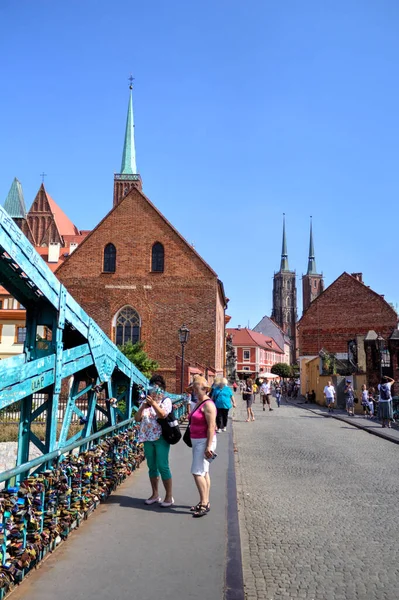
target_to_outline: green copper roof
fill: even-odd
[[[121,169],[120,174],[137,174],[134,137],[134,121],[133,114],[132,93],[130,93],[127,118],[122,161]]]
[[[316,266],[315,255],[313,239],[312,224],[312,220],[311,218],[310,229],[310,239],[309,250],[308,267],[307,274],[309,275],[313,275],[317,274],[317,270]]]
[[[285,213],[283,216],[283,232],[282,249],[281,260],[280,271],[289,271],[288,259],[287,246],[286,240],[285,221]]]
[[[4,207],[10,217],[15,218],[26,218],[27,213],[23,193],[22,186],[18,179],[14,178],[13,182],[10,189],[4,204]]]

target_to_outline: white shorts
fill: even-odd
[[[203,438],[195,439],[191,438],[192,444],[192,459],[191,474],[196,475],[205,476],[209,472],[209,468],[210,464],[208,460],[207,461],[204,455],[207,443],[207,438]],[[215,451],[217,443],[216,436],[215,436],[212,442],[211,449],[213,451]]]

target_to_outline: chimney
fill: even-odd
[[[48,262],[51,263],[58,263],[60,254],[60,243],[50,242],[49,246],[48,255]]]
[[[359,282],[363,283],[363,280],[362,273],[353,273],[350,275],[359,281]]]
[[[73,251],[78,247],[78,243],[71,242],[70,245],[70,253],[71,255]]]
[[[241,330],[241,325],[238,325],[237,328],[239,330]]]

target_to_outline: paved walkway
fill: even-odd
[[[37,571],[32,573],[12,595],[12,600],[127,600],[176,600],[182,598],[186,600],[220,600],[224,599],[227,535],[227,496],[226,489],[229,452],[229,433],[218,435],[218,457],[213,463],[211,469],[212,483],[210,513],[201,519],[193,519],[188,507],[198,501],[196,488],[190,474],[191,450],[182,442],[171,449],[171,468],[173,476],[175,505],[171,510],[147,506],[142,502],[149,494],[149,482],[145,463],[73,534]]]
[[[373,419],[371,420],[366,418],[362,415],[357,414],[353,417],[349,417],[345,410],[335,409],[333,413],[329,413],[327,407],[323,407],[317,404],[310,404],[305,402],[303,398],[296,400],[288,398],[288,403],[307,410],[311,411],[316,414],[330,418],[334,418],[345,422],[355,427],[363,429],[369,433],[393,442],[399,445],[399,429],[396,423],[392,428],[382,428],[381,422]]]
[[[294,600],[397,600],[399,575],[399,466],[397,445],[363,431],[348,423],[287,404],[263,413],[258,399],[254,406],[256,422],[245,423],[245,403],[238,397],[234,420],[234,438],[237,449],[237,484],[246,600],[277,600],[282,598]]]

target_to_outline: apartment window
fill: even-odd
[[[250,359],[250,350],[244,350],[243,353],[243,360],[245,361],[249,361]]]
[[[3,300],[0,300],[0,309],[4,308],[3,307]]]
[[[251,369],[247,366],[244,366],[243,369],[244,371],[248,371]]]
[[[25,342],[26,338],[26,327],[18,327],[17,325],[16,330],[15,343],[19,344],[23,344]]]

